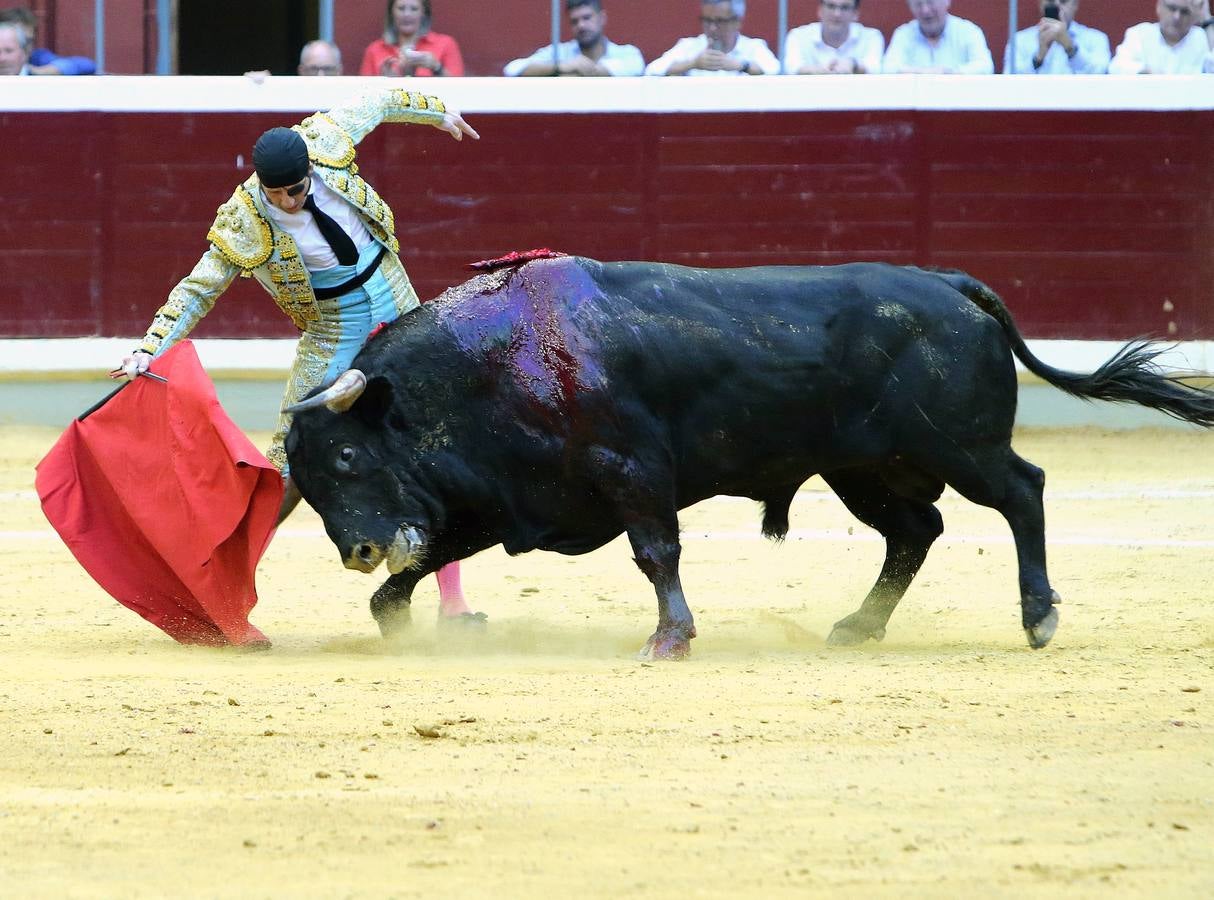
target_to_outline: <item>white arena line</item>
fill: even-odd
[[[1183,549],[1214,549],[1214,540],[1194,540],[1128,537],[1122,536],[1105,537],[1081,535],[1050,536],[1047,531],[1047,546],[1089,546],[1156,547]],[[791,529],[785,542],[881,542],[885,540],[877,533],[861,526],[852,533],[842,529]],[[750,542],[767,541],[756,528],[754,530],[720,531],[684,530],[680,536],[682,542]],[[1011,534],[951,534],[946,530],[939,540],[940,543],[979,544],[987,545],[1012,543]],[[29,541],[53,539],[58,541],[58,535],[48,528],[44,530],[0,531],[0,541]],[[291,529],[279,531],[275,538],[288,539],[328,540],[322,529]]]
[[[138,336],[115,338],[0,338],[0,375],[48,373],[95,378],[125,353]],[[203,339],[193,340],[202,364],[212,376],[218,378],[234,372],[247,375],[252,371],[284,381],[291,366],[297,342],[293,339]],[[1033,353],[1048,363],[1077,371],[1092,371],[1119,350],[1122,344],[1116,341],[1031,339],[1026,342]],[[1166,373],[1214,373],[1214,341],[1182,341],[1169,346],[1156,361]],[[1026,371],[1017,359],[1016,370],[1022,374]],[[72,85],[76,85],[80,77],[72,77]],[[963,76],[946,76],[953,81]],[[42,83],[51,79],[33,79]],[[1214,88],[1214,79],[1207,80]],[[0,95],[0,110],[4,96]]]

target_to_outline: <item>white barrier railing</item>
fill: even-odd
[[[340,104],[361,91],[388,85],[438,93],[448,104],[466,113],[614,113],[810,111],[843,110],[991,110],[995,111],[1108,110],[1176,111],[1214,109],[1214,77],[1207,75],[1165,76],[851,75],[845,76],[769,76],[695,79],[646,77],[599,79],[525,79],[486,77],[435,80],[344,77],[273,76],[260,84],[240,76],[110,76],[7,79],[0,94],[0,112],[57,111],[148,112],[310,112]]]

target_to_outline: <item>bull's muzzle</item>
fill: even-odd
[[[398,529],[392,542],[385,550],[381,545],[366,541],[356,544],[344,560],[344,566],[366,573],[374,571],[382,561],[386,560],[387,568],[394,575],[420,564],[424,547],[424,537],[414,526],[403,526]]]

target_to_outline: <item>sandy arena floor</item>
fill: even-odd
[[[646,665],[632,659],[656,621],[654,596],[622,540],[584,558],[486,552],[464,566],[468,596],[491,617],[485,636],[447,635],[434,629],[435,588],[428,579],[414,605],[414,635],[402,649],[382,644],[365,606],[378,579],[344,571],[310,510],[291,519],[263,560],[255,621],[276,643],[262,654],[182,648],[107,597],[84,575],[42,518],[32,487],[32,468],[56,436],[51,430],[0,429],[0,896],[11,897],[1051,897],[1208,897],[1214,894],[1214,469],[1214,435],[1185,432],[1026,432],[1016,446],[1046,471],[1051,577],[1064,602],[1058,636],[1044,652],[1029,651],[1020,629],[1013,547],[1002,518],[945,494],[946,529],[880,645],[836,651],[822,645],[832,623],[855,608],[877,574],[883,545],[814,480],[794,505],[793,534],[783,547],[761,541],[753,503],[718,498],[685,513],[684,583],[701,633],[686,663]]]

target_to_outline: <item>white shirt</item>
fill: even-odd
[[[863,26],[854,22],[849,24],[848,36],[837,49],[822,41],[822,23],[816,22],[795,28],[788,32],[785,45],[783,67],[784,74],[795,74],[804,66],[825,66],[836,59],[852,57],[869,73],[881,72],[881,61],[885,46],[883,34],[877,29]]]
[[[277,226],[292,236],[297,243],[305,268],[311,272],[333,268],[339,264],[337,258],[320,231],[311,212],[303,209],[296,213],[287,213],[265,200],[264,193],[262,198],[268,214]],[[352,204],[330,188],[315,174],[311,179],[310,194],[314,196],[316,205],[343,228],[353,241],[360,254],[374,239],[359,217],[356,209]]]
[[[725,56],[731,59],[758,65],[763,74],[774,75],[780,73],[780,63],[768,46],[765,40],[738,35],[735,45]],[[645,74],[664,76],[674,63],[694,59],[708,47],[708,38],[702,34],[693,37],[682,38],[669,50],[645,68]],[[745,74],[740,71],[691,69],[684,74],[691,76],[731,76]]]
[[[1156,74],[1199,74],[1203,72],[1214,72],[1214,57],[1204,32],[1200,27],[1193,26],[1185,37],[1174,46],[1168,45],[1157,22],[1143,22],[1127,29],[1123,42],[1117,49],[1109,68],[1109,74],[1142,74],[1147,69]]]
[[[618,45],[604,38],[605,52],[597,62],[613,76],[639,76],[643,74],[644,62],[640,49],[632,45]],[[512,60],[504,68],[504,75],[512,77],[518,76],[533,63],[549,63],[553,61],[552,47],[550,43],[539,48],[529,57]],[[581,48],[575,39],[558,44],[557,61],[563,62],[581,55]]]
[[[1013,43],[1005,49],[1004,73],[1012,71],[1009,62],[1014,49],[1015,55],[1015,74],[1104,74],[1107,70],[1111,56],[1109,40],[1103,32],[1072,21],[1068,29],[1068,34],[1077,52],[1069,58],[1065,50],[1057,41],[1051,44],[1039,68],[1034,67],[1033,62],[1039,50],[1039,30],[1036,25],[1017,32]]]
[[[913,20],[900,26],[894,31],[883,61],[883,71],[897,73],[909,68],[943,67],[960,74],[994,74],[994,64],[984,34],[979,26],[970,21],[950,14],[946,19],[945,27],[934,45],[924,36],[917,21]]]

